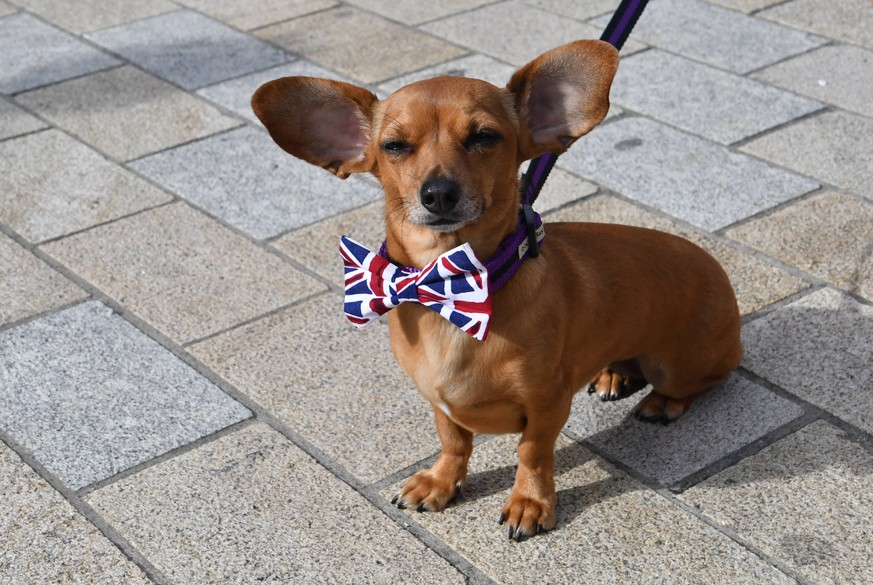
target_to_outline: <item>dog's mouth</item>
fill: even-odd
[[[447,218],[438,218],[423,224],[427,227],[435,231],[444,233],[456,231],[464,226],[467,222],[455,219]]]

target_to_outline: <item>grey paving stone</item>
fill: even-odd
[[[849,42],[869,48],[873,48],[873,13],[867,0],[843,0],[825,3],[814,0],[793,0],[758,13],[759,17],[769,19],[797,28],[808,30],[832,38]]]
[[[173,583],[197,584],[274,582],[279,583],[465,583],[464,576],[279,434],[262,424],[255,424],[87,495],[87,500]]]
[[[517,436],[504,436],[474,448],[469,476],[461,500],[442,513],[407,513],[497,582],[517,584],[544,581],[555,584],[597,583],[692,584],[778,583],[787,585],[795,582],[729,538],[630,478],[590,452],[562,436],[558,440],[556,460],[556,481],[558,504],[558,524],[555,530],[535,537],[520,545],[507,539],[506,528],[498,525],[497,519],[513,484]],[[391,499],[402,483],[382,491],[383,496]]]
[[[740,150],[828,182],[856,194],[873,200],[873,119],[841,111],[831,111],[801,121],[761,137],[743,146]]]
[[[64,129],[79,137],[96,148],[119,160],[128,160],[239,125],[240,121],[224,114],[204,101],[196,98],[168,83],[131,66],[123,66],[19,95],[19,102]]]
[[[17,9],[9,4],[3,0],[0,0],[0,16],[4,16],[16,13]]]
[[[755,73],[753,77],[764,82],[782,87],[869,117],[873,117],[873,84],[869,83],[873,76],[873,51],[849,45],[829,45]]]
[[[250,412],[176,357],[100,303],[89,302],[0,333],[0,353],[3,367],[0,388],[0,425],[54,474],[75,490],[251,416]]]
[[[606,455],[664,486],[678,484],[686,477],[757,440],[779,427],[804,414],[803,408],[734,373],[730,378],[700,397],[683,417],[667,426],[641,422],[631,417],[630,410],[648,393],[644,390],[627,400],[605,403],[583,391],[576,396],[572,413],[567,428],[579,437],[589,440]]]
[[[201,89],[196,92],[205,98],[226,108],[260,126],[261,122],[255,116],[251,106],[251,99],[254,92],[263,84],[269,81],[283,77],[292,76],[302,76],[317,77],[348,81],[348,79],[335,73],[304,60],[299,59],[292,62],[213,85]]]
[[[504,87],[517,68],[480,54],[473,54],[456,59],[451,60],[432,67],[393,79],[380,85],[378,89],[382,96],[387,96],[403,86],[422,80],[443,75],[460,76],[485,80],[498,87]]]
[[[52,269],[31,253],[4,235],[0,233],[0,326],[33,315],[85,298],[87,294],[77,286]]]
[[[824,422],[816,422],[687,491],[680,497],[767,555],[783,563],[809,583],[865,583],[873,581],[873,570],[870,563],[873,517],[873,454],[844,437],[842,432]]]
[[[485,6],[470,12],[449,17],[423,25],[422,29],[440,37],[517,66],[523,65],[548,50],[572,41],[582,39],[598,39],[602,29],[514,0]],[[639,42],[631,41],[626,45],[625,52],[631,52],[640,48]],[[549,30],[549,34],[542,33]]]
[[[613,197],[604,195],[595,197],[563,208],[557,212],[546,216],[546,221],[585,221],[639,226],[671,233],[687,239],[700,246],[718,260],[730,278],[734,288],[741,314],[749,314],[798,292],[810,284],[754,256],[740,251],[706,234],[681,226],[676,222]]]
[[[615,11],[619,4],[619,0],[524,0],[525,3],[539,8],[545,9],[560,15],[570,17],[579,20],[587,20],[603,14],[611,14]]]
[[[342,314],[342,297],[335,294],[327,294],[274,315],[192,346],[190,352],[236,387],[309,440],[362,481],[373,482],[431,455],[440,449],[430,407],[395,361],[389,349],[387,323],[380,321],[361,331],[353,330]]]
[[[108,221],[171,200],[170,196],[61,132],[54,129],[0,142],[0,220],[32,242],[39,242]]]
[[[67,0],[17,0],[17,4],[28,11],[41,17],[64,29],[74,33],[82,33],[113,26],[177,9],[178,6],[167,0],[142,0],[135,2],[119,2],[115,0],[77,0],[74,10]]]
[[[707,0],[711,3],[720,5],[732,9],[746,13],[751,13],[784,1],[782,0]]]
[[[817,102],[659,50],[653,49],[623,60],[612,88],[610,99],[629,109],[723,144],[730,144],[824,107]]]
[[[490,2],[492,0],[453,0],[449,2],[434,2],[430,0],[405,0],[401,2],[390,0],[350,0],[349,3],[379,14],[389,19],[409,25],[414,25],[468,10]]]
[[[42,22],[29,14],[22,13],[0,19],[0,92],[10,94],[52,83],[110,67],[120,62],[116,59],[84,43],[72,36]]]
[[[337,4],[336,0],[262,0],[258,2],[256,7],[236,0],[179,0],[180,4],[209,15],[236,28],[247,30],[298,17],[309,13],[327,9]]]
[[[121,55],[150,72],[190,90],[280,64],[288,60],[289,56],[283,51],[199,14],[186,10],[179,10],[88,34],[89,39]]]
[[[281,23],[256,31],[258,36],[317,63],[365,84],[372,84],[460,56],[464,52],[459,48],[420,32],[353,7],[340,7]]]
[[[867,202],[848,194],[827,191],[778,210],[771,214],[727,231],[727,236],[759,250],[787,264],[823,279],[851,293],[873,300],[873,203]]]
[[[288,265],[280,259],[186,205],[179,203],[161,207],[45,245],[43,249],[135,313],[178,342],[183,343],[204,337],[284,306],[327,288]]]
[[[271,245],[292,259],[340,287],[344,286],[344,273],[342,264],[339,258],[339,241],[342,235],[346,235],[373,250],[377,250],[385,238],[385,203],[381,197],[378,201],[332,217],[293,231],[271,242]]]
[[[123,583],[133,585],[148,585],[152,583],[133,562],[124,557],[121,551],[82,516],[58,492],[40,478],[12,451],[0,442],[0,582],[9,585],[21,585],[41,583]]]
[[[645,43],[736,73],[744,74],[824,44],[826,40],[816,36],[715,6],[699,0],[658,0],[648,5],[633,31],[633,37]],[[597,26],[605,27],[611,17],[607,15],[590,21]]]
[[[46,124],[40,120],[28,114],[21,109],[10,103],[0,99],[0,140],[2,140],[35,131],[46,127]]]
[[[343,182],[324,170],[292,157],[279,148],[265,131],[246,127],[150,156],[131,163],[133,168],[182,197],[200,206],[257,239],[265,239],[361,205],[379,196],[380,188],[362,176],[355,176]]]
[[[617,120],[597,128],[561,157],[558,164],[564,168],[616,191],[633,199],[708,230],[715,230],[817,188],[816,182],[773,167],[752,158],[729,151],[708,141],[676,130],[648,119],[634,117]]]
[[[744,326],[742,335],[746,353],[743,365],[763,378],[869,432],[873,432],[873,396],[868,390],[873,384],[873,343],[873,307],[862,304],[847,296],[830,289],[822,289]]]

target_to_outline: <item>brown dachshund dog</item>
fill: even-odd
[[[726,378],[741,360],[740,321],[735,295],[724,271],[712,257],[686,240],[649,229],[584,223],[556,223],[545,225],[546,240],[539,256],[524,262],[509,283],[494,294],[490,332],[486,341],[475,340],[432,310],[408,302],[388,313],[392,353],[433,408],[442,450],[433,466],[410,477],[394,502],[432,512],[443,510],[464,484],[475,433],[519,433],[517,478],[499,520],[508,522],[510,538],[520,539],[555,527],[554,445],[569,415],[573,395],[588,384],[604,399],[617,399],[650,383],[654,388],[633,411],[642,420],[670,422],[686,412],[699,393]],[[384,186],[387,254],[395,264],[420,268],[455,246],[468,242],[478,258],[488,258],[517,227],[519,215],[519,166],[546,151],[560,153],[604,119],[609,107],[609,90],[619,62],[616,49],[602,41],[579,41],[551,50],[517,71],[504,89],[476,79],[441,77],[409,84],[382,101],[365,89],[337,81],[299,77],[280,78],[261,86],[252,98],[253,109],[280,148],[344,179],[352,173],[371,172]]]

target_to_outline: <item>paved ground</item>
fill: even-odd
[[[434,458],[438,445],[428,408],[389,356],[385,324],[353,333],[340,316],[338,235],[344,232],[375,245],[381,239],[379,188],[366,177],[342,183],[281,153],[254,119],[247,104],[254,87],[271,78],[302,73],[348,79],[385,94],[413,79],[450,71],[504,83],[511,71],[550,47],[579,37],[598,37],[616,0],[293,1],[169,0],[0,0],[0,554],[0,583],[561,583],[873,583],[873,112],[873,5],[867,0],[653,0],[624,51],[608,121],[564,156],[540,203],[551,218],[640,224],[683,234],[721,259],[733,281],[744,317],[745,360],[739,372],[666,429],[627,419],[633,400],[605,405],[581,394],[558,448],[559,522],[557,530],[521,544],[509,543],[496,518],[513,480],[513,437],[480,438],[463,500],[443,514],[406,513],[387,503],[402,480]]]

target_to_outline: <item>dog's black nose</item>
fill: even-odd
[[[460,190],[458,184],[454,181],[443,178],[433,178],[424,182],[420,191],[420,199],[423,206],[429,211],[438,215],[443,215],[449,212],[455,208],[460,198]]]

